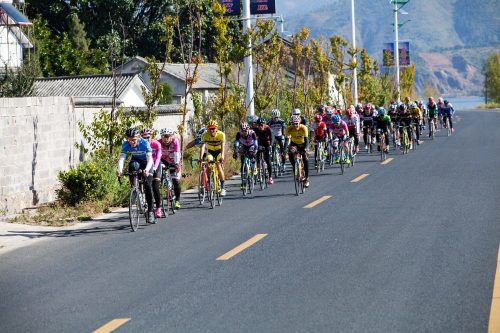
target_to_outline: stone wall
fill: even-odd
[[[0,151],[2,155],[0,159],[0,211],[10,213],[17,212],[24,208],[55,200],[55,190],[58,186],[57,175],[60,170],[67,170],[78,163],[80,156],[80,151],[75,147],[74,142],[80,142],[81,138],[78,130],[77,121],[82,118],[81,111],[76,110],[70,97],[31,97],[27,98],[0,98]]]

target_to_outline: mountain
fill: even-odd
[[[482,94],[483,77],[481,73],[482,67],[488,55],[495,51],[500,52],[500,0],[411,0],[402,8],[408,15],[398,15],[400,25],[399,40],[409,40],[412,62],[416,63],[416,89],[421,92],[426,82],[437,88],[441,95],[461,95]],[[351,28],[351,0],[316,0],[309,11],[304,10],[303,3],[295,0],[277,0],[276,6],[278,11],[285,14],[285,30],[296,32],[303,26],[310,28],[312,37],[342,35],[347,41],[352,41]],[[356,43],[358,47],[367,49],[371,56],[381,61],[383,44],[394,41],[393,23],[394,17],[392,6],[388,0],[355,0],[356,28]]]

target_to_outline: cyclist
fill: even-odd
[[[369,149],[368,144],[368,135],[373,135],[373,129],[374,123],[373,119],[374,117],[374,113],[372,109],[372,103],[368,103],[364,106],[364,110],[361,114],[361,119],[363,127],[363,139],[365,144],[365,148],[368,152]]]
[[[181,186],[180,184],[182,163],[180,148],[180,140],[174,135],[175,133],[172,129],[168,128],[164,128],[160,130],[161,140],[161,154],[162,152],[161,160],[164,165],[169,170],[172,180],[175,198],[174,205],[173,209],[180,209],[180,204]]]
[[[235,140],[233,144],[234,149],[233,154],[233,158],[236,159],[239,152],[241,164],[240,169],[240,174],[243,174],[244,160],[245,156],[250,158],[252,165],[255,165],[255,160],[256,154],[258,147],[258,140],[254,130],[251,129],[248,123],[244,122],[240,124],[240,130],[237,132]],[[241,190],[244,188],[243,182],[240,186]],[[254,175],[256,175],[257,171],[254,167]]]
[[[416,103],[411,103],[410,106],[410,111],[413,125],[412,130],[413,132],[413,127],[416,135],[416,139],[417,145],[420,145],[420,124],[422,116],[421,110],[418,107]]]
[[[314,155],[315,167],[318,165],[316,165],[318,150],[318,143],[321,142],[325,142],[326,140],[327,129],[326,124],[322,121],[322,117],[319,113],[314,116],[314,122],[311,126],[311,130],[314,134],[313,133],[314,151]]]
[[[427,112],[429,126],[430,128],[430,123],[433,122],[434,124],[434,131],[437,127],[438,108],[433,97],[429,97],[427,106],[428,114]],[[429,138],[431,135],[430,130],[429,132]]]
[[[347,146],[348,142],[349,134],[349,130],[346,122],[342,120],[339,114],[335,114],[333,117],[334,128],[332,132],[333,138],[334,147],[337,152],[335,158],[335,163],[339,163],[340,159],[339,158],[339,141],[342,139],[344,146]],[[346,153],[345,159],[345,163],[348,164],[350,163],[349,155]]]
[[[207,150],[207,153],[212,156],[218,170],[221,183],[221,191],[220,196],[226,196],[226,191],[224,187],[225,179],[222,164],[224,164],[225,148],[225,133],[219,130],[218,129],[218,123],[214,120],[210,120],[207,125],[207,130],[201,137],[201,144],[200,155],[199,159],[201,160],[205,158],[205,150]]]
[[[257,159],[259,162],[260,158],[260,154],[264,154],[264,159],[267,165],[268,173],[269,177],[268,184],[273,184],[272,173],[272,166],[270,158],[271,145],[273,140],[273,135],[269,126],[268,126],[263,118],[259,118],[256,122],[257,126],[255,130],[254,130],[258,140],[258,145],[259,147]],[[258,165],[259,168],[263,166]]]
[[[161,199],[160,188],[161,174],[162,170],[160,161],[161,159],[161,144],[156,140],[152,138],[153,131],[149,128],[145,128],[141,130],[140,134],[142,138],[148,141],[152,149],[153,163],[153,171],[152,187],[153,195],[155,203],[155,215],[158,219],[162,217],[161,210]]]
[[[273,142],[276,142],[280,150],[280,155],[282,160],[282,164],[285,165],[285,148],[286,150],[284,133],[285,131],[285,124],[284,120],[280,118],[280,111],[277,109],[272,109],[272,119],[268,123],[274,138]]]
[[[442,111],[443,117],[443,123],[446,124],[446,121],[448,118],[450,126],[452,132],[454,132],[452,117],[455,112],[455,111],[452,105],[448,100],[444,100],[443,103]]]
[[[153,169],[153,160],[151,147],[148,141],[142,138],[139,138],[139,131],[135,128],[130,128],[125,131],[126,140],[122,145],[121,152],[117,167],[116,174],[119,178],[121,176],[127,154],[129,152],[132,156],[128,166],[128,171],[130,172],[141,171],[145,177],[144,188],[148,210],[148,221],[153,222],[155,218],[153,207],[152,179]],[[129,178],[132,185],[136,176],[134,175]]]
[[[285,135],[291,137],[290,142],[288,147],[289,157],[290,163],[292,164],[294,175],[295,173],[295,154],[301,154],[303,160],[304,166],[305,177],[304,182],[304,187],[309,187],[309,181],[308,177],[309,173],[308,154],[307,150],[308,144],[308,131],[307,127],[303,124],[301,124],[301,117],[298,115],[293,115],[291,120],[292,126],[287,127],[285,131]]]
[[[422,130],[425,130],[426,126],[427,114],[427,109],[425,105],[423,100],[419,100],[417,105],[420,110],[421,110],[422,116],[422,123],[420,127],[422,133]]]
[[[378,114],[376,118],[375,119],[376,139],[379,145],[377,146],[379,152],[380,150],[380,132],[383,132],[385,137],[385,152],[388,153],[389,151],[389,134],[391,126],[391,120],[390,116],[386,114],[386,110],[382,107],[381,106],[378,110]]]
[[[355,108],[352,104],[346,111],[346,114],[343,119],[346,123],[348,127],[350,139],[351,137],[354,141],[355,153],[359,152],[359,141],[360,125],[360,121],[359,116],[356,111],[355,113]]]
[[[399,136],[402,142],[403,127],[407,127],[408,135],[409,140],[410,138],[411,138],[411,123],[412,119],[411,114],[407,108],[405,104],[400,104],[398,107],[399,111],[398,112],[398,116],[400,128],[399,131]],[[410,146],[411,148],[411,140],[410,140],[409,141]],[[403,149],[402,143],[401,145],[401,149]]]
[[[438,100],[437,104],[438,112],[438,118],[440,125],[441,128],[443,128],[443,115],[442,110],[443,112],[444,101],[442,97],[439,97]]]
[[[305,125],[306,127],[307,125],[307,121],[305,117],[303,116],[301,116],[301,110],[297,108],[294,108],[292,112],[292,116],[297,115],[299,116],[301,120],[301,124]]]

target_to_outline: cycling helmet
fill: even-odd
[[[379,107],[378,111],[378,115],[380,116],[384,116],[386,112],[386,111],[383,107]]]
[[[316,114],[314,117],[314,119],[316,122],[320,122],[322,120],[322,116],[320,114]]]
[[[218,126],[217,121],[212,119],[213,120],[209,120],[208,124],[207,122],[207,127],[208,129],[213,128],[218,128]]]
[[[417,107],[418,106],[414,103],[411,103],[410,106],[411,109],[416,109]]]
[[[144,137],[150,137],[153,133],[153,131],[149,128],[143,128],[140,133],[141,136]]]
[[[139,135],[139,131],[135,128],[131,128],[127,129],[125,133],[126,137],[130,138],[135,137],[137,137]]]
[[[172,129],[168,128],[164,128],[160,130],[160,135],[163,136],[170,136],[174,134],[174,131]],[[199,130],[197,134],[199,134],[201,136],[205,131],[204,127],[202,130]],[[203,129],[203,132],[200,131],[202,131]]]
[[[449,101],[447,100],[445,100],[443,101],[445,105],[448,105],[449,103]]]
[[[300,116],[298,115],[293,115],[291,119],[291,123],[294,124],[300,124],[301,120]]]
[[[349,107],[346,111],[346,116],[350,118],[352,117],[353,113],[352,109],[350,108]]]
[[[280,111],[277,109],[273,109],[271,113],[272,113],[272,117],[280,117]]]
[[[356,111],[361,111],[363,108],[362,104],[360,103],[358,103],[355,108]]]
[[[364,108],[365,111],[371,111],[372,109],[372,105],[371,103],[367,103]]]
[[[441,97],[438,98],[438,103],[443,103],[443,98]]]
[[[248,116],[247,117],[247,121],[250,125],[251,124],[255,123],[258,119],[258,117],[254,115],[250,115]]]
[[[326,112],[327,116],[332,116],[333,114],[333,110],[329,108]]]
[[[292,115],[300,115],[301,113],[300,109],[296,108],[294,110],[293,108]]]
[[[398,107],[399,111],[406,111],[406,105],[404,104],[400,104]]]
[[[391,104],[389,108],[390,111],[395,111],[397,106],[396,104]]]
[[[332,119],[334,124],[337,125],[339,124],[341,119],[339,114],[335,114],[333,117],[333,119]]]
[[[249,124],[247,122],[243,122],[244,123],[241,123],[240,128],[243,132],[243,130],[248,130],[249,128]]]
[[[265,122],[264,118],[260,118],[262,117],[258,118],[256,122],[258,125],[262,125],[266,123]]]

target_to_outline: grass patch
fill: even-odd
[[[489,104],[484,104],[478,105],[478,108],[481,109],[493,109],[500,108],[500,103],[487,103]]]

